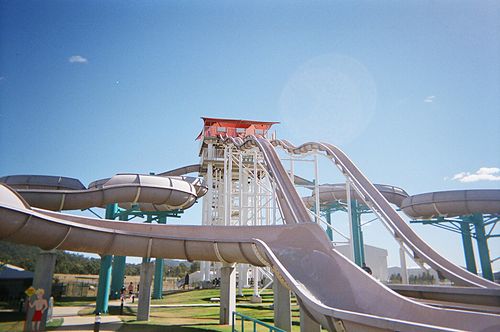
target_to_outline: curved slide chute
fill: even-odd
[[[495,214],[500,213],[500,189],[483,189],[479,190],[457,190],[437,192],[426,193],[410,196],[403,200],[400,206],[404,213],[413,218],[422,219],[426,219],[436,217],[452,217],[480,213],[486,213]]]
[[[319,186],[319,197],[321,206],[331,204],[337,201],[346,202],[347,200],[346,184],[323,184]],[[393,186],[381,184],[374,184],[375,188],[387,199],[387,201],[399,207],[403,204],[402,203],[409,195],[401,188]],[[315,203],[314,191],[312,196],[302,197],[307,207],[311,208]],[[353,199],[360,200],[361,198],[357,192],[351,192],[351,198]]]
[[[0,185],[0,239],[37,246],[45,250],[58,249],[131,256],[156,257],[247,263],[258,266],[268,265],[297,296],[300,302],[311,316],[329,330],[334,331],[336,326],[342,326],[349,331],[455,331],[459,330],[478,331],[497,331],[500,326],[499,316],[493,315],[434,308],[411,301],[395,293],[375,280],[333,249],[321,227],[314,223],[305,223],[275,226],[185,226],[142,224],[103,220],[63,214],[30,207],[16,192],[4,185]]]
[[[500,288],[500,285],[482,278],[454,264],[443,257],[433,249],[415,233],[396,211],[392,208],[387,200],[380,192],[361,172],[347,156],[344,152],[331,144],[311,142],[303,144],[297,147],[284,140],[275,140],[271,142],[273,146],[280,147],[293,154],[304,154],[315,150],[325,152],[326,156],[330,158],[340,170],[349,180],[352,186],[358,193],[361,199],[372,211],[378,215],[395,238],[401,240],[413,253],[415,258],[421,259],[435,270],[439,272],[457,285],[487,288]]]
[[[19,175],[7,176],[0,178],[0,183],[5,183],[14,188],[30,205],[49,210],[55,211],[85,209],[95,207],[103,207],[111,203],[117,203],[126,209],[136,205],[143,211],[164,211],[189,208],[195,203],[196,199],[206,194],[207,188],[201,179],[193,177],[144,175],[138,174],[118,174],[113,177],[92,182],[87,189],[79,180],[65,177],[33,175]]]

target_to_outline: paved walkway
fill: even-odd
[[[58,331],[94,331],[94,323],[95,317],[91,315],[85,316],[79,316],[78,313],[81,310],[88,307],[54,307],[53,318],[63,318],[64,320],[62,326],[56,329]],[[105,315],[101,317],[100,331],[117,331],[121,327],[122,323],[118,316],[111,316]]]

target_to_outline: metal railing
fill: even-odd
[[[272,332],[285,332],[285,331],[276,327],[253,318],[242,314],[237,312],[233,312],[232,315],[232,331],[235,332],[244,332],[245,330],[245,322],[248,321],[253,323],[252,326],[252,330],[250,330],[254,332],[257,331],[257,325],[270,329],[267,331]],[[237,318],[240,318],[241,320],[240,330],[237,330],[236,323]]]

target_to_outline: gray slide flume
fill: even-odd
[[[339,323],[349,331],[450,331],[454,330],[487,331],[496,331],[500,326],[499,316],[434,308],[419,304],[403,297],[386,288],[334,250],[329,243],[324,232],[316,223],[305,223],[277,226],[181,226],[131,223],[103,220],[64,214],[30,207],[17,193],[4,185],[0,185],[0,239],[37,246],[45,250],[62,249],[107,254],[248,263],[259,266],[269,265],[294,293],[312,317],[332,332]]]

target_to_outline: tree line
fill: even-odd
[[[55,273],[68,274],[87,274],[98,275],[100,266],[100,259],[87,257],[81,254],[68,253],[57,249],[56,254],[56,260]],[[29,271],[34,272],[37,258],[41,249],[37,247],[23,245],[0,241],[0,263],[15,265]],[[199,262],[190,263],[182,263],[176,264],[165,264],[164,269],[164,275],[170,277],[182,277],[187,273],[191,273],[199,270]],[[125,274],[131,276],[140,275],[140,264],[126,263]]]

